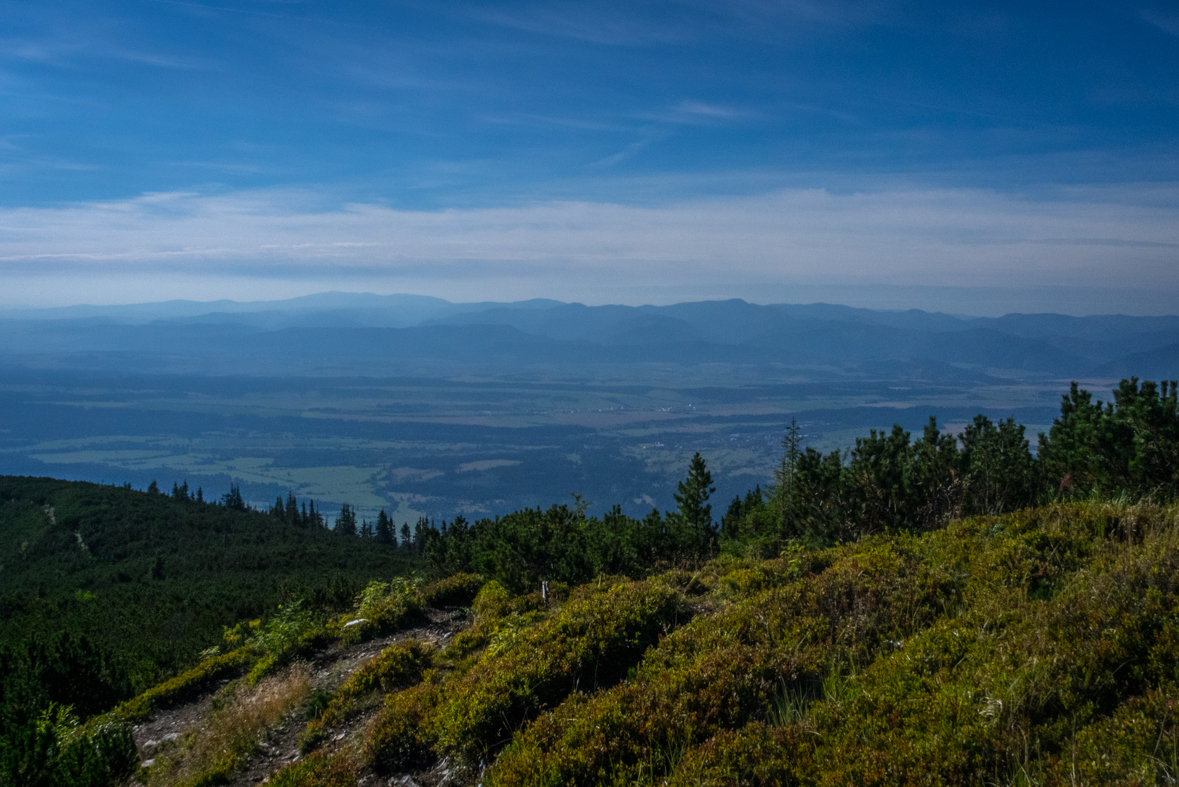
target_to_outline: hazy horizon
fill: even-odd
[[[231,303],[242,306],[273,304],[325,295],[390,297],[405,296],[439,299],[457,305],[468,305],[491,302],[505,304],[521,303],[533,300],[550,300],[566,304],[591,306],[657,306],[738,300],[757,305],[832,305],[886,312],[924,311],[964,318],[993,317],[1021,314],[1057,314],[1076,317],[1101,316],[1173,316],[1179,314],[1179,308],[1145,308],[1156,300],[1160,305],[1172,303],[1168,297],[1149,298],[1147,293],[1125,292],[1123,304],[1128,308],[1097,311],[1096,304],[1110,302],[1108,290],[1086,293],[1084,297],[1057,295],[1058,300],[1033,292],[1013,296],[1009,291],[999,290],[971,292],[958,288],[925,288],[933,292],[890,292],[890,288],[875,288],[858,296],[854,291],[843,289],[844,298],[783,300],[734,296],[676,300],[671,298],[591,301],[549,296],[535,296],[508,299],[486,298],[463,300],[431,293],[419,292],[325,289],[305,291],[296,287],[292,294],[273,297],[242,298],[225,297],[211,298],[177,297],[164,300],[63,300],[59,297],[42,303],[11,304],[0,299],[0,317],[11,317],[29,313],[88,308],[94,309],[145,306],[161,306],[174,303],[214,306],[219,303]],[[815,294],[838,296],[842,290],[815,289]],[[942,303],[963,303],[967,308],[937,308]],[[1058,302],[1066,308],[1052,309],[1044,306]],[[1082,307],[1092,302],[1096,309],[1087,311]],[[1017,308],[1022,304],[1030,308]]]

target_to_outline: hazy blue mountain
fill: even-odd
[[[1148,372],[1136,363],[1172,375],[1174,346],[1179,344],[1179,317],[1073,316],[1050,314],[1015,314],[997,318],[975,318],[920,311],[879,311],[828,304],[754,304],[739,300],[693,302],[662,306],[591,306],[540,299],[511,303],[454,303],[426,296],[328,292],[294,299],[252,303],[175,301],[141,305],[33,310],[0,314],[0,353],[13,360],[54,357],[53,364],[97,368],[108,362],[126,368],[181,363],[188,374],[204,366],[218,373],[252,373],[257,363],[273,374],[285,364],[293,371],[324,373],[382,373],[383,364],[410,362],[488,366],[666,363],[675,364],[726,363],[848,368],[895,361],[943,371],[956,367],[1004,370],[1049,377]]]
[[[1179,342],[1141,352],[1125,355],[1115,361],[1102,365],[1099,370],[1103,375],[1123,377],[1136,376],[1142,379],[1159,380],[1165,379],[1170,380],[1179,379]]]

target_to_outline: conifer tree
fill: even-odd
[[[427,538],[427,533],[435,532],[425,516],[419,518],[415,525],[412,544],[418,552],[423,552],[425,547],[425,542]]]
[[[383,508],[379,512],[377,520],[375,534],[377,542],[385,545],[396,546],[396,538],[394,526]]]
[[[792,418],[790,426],[786,428],[782,443],[783,452],[774,474],[774,484],[773,493],[777,515],[780,526],[784,532],[790,532],[790,507],[794,492],[794,482],[802,449],[801,441],[802,437],[795,418]]]
[[[239,485],[231,484],[229,492],[223,495],[221,501],[224,506],[234,510],[245,511],[247,508],[242,497]]]
[[[353,537],[357,536],[357,524],[355,510],[348,504],[343,504],[340,515],[337,519],[335,525],[335,533],[342,536]]]
[[[400,533],[401,540],[400,547],[407,549],[413,547],[411,531],[408,522],[404,522],[401,528]]]
[[[715,534],[711,514],[711,506],[707,501],[716,488],[712,485],[711,476],[702,457],[698,451],[691,461],[687,478],[678,484],[678,490],[674,497],[677,504],[683,530],[681,537],[686,548],[702,551],[707,547],[708,542]]]

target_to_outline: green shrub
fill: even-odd
[[[592,696],[579,694],[539,718],[520,733],[487,774],[487,785],[589,785],[666,776],[683,754],[723,730],[737,728],[765,714],[784,686],[809,685],[830,666],[830,651],[836,647],[848,664],[869,661],[884,640],[904,637],[940,612],[939,600],[957,595],[957,587],[943,570],[923,565],[915,551],[914,539],[876,540],[841,549],[828,570],[763,592],[711,615],[698,617],[651,649],[626,683]]]
[[[107,719],[80,726],[68,707],[52,704],[39,714],[34,723],[16,731],[11,742],[17,745],[0,749],[0,782],[25,787],[106,787],[123,781],[132,775],[139,765],[139,756],[128,725],[122,721]]]
[[[364,763],[380,772],[401,771],[413,769],[428,764],[434,759],[433,748],[435,741],[426,721],[438,703],[438,686],[428,681],[388,697],[385,706],[370,722],[366,731],[363,753]]]
[[[465,573],[460,573],[429,584],[421,592],[423,604],[437,608],[450,607],[464,607],[469,606],[479,593],[485,582],[484,578],[480,575]]]
[[[356,644],[400,629],[407,620],[420,613],[423,605],[416,581],[399,578],[387,583],[378,581],[370,582],[358,597],[358,605],[355,613],[340,617],[329,630],[338,632],[342,645]]]
[[[357,768],[344,756],[337,753],[317,752],[280,770],[270,779],[269,784],[273,787],[351,787],[357,783]]]
[[[251,648],[243,647],[225,654],[207,659],[191,669],[165,682],[118,706],[112,713],[116,717],[132,722],[141,720],[157,709],[169,707],[192,698],[206,691],[222,678],[240,672],[254,660],[255,656]]]
[[[446,687],[445,700],[434,719],[441,749],[472,755],[499,748],[522,723],[546,708],[555,706],[577,686],[589,691],[600,685],[610,685],[624,676],[627,670],[674,622],[683,609],[681,596],[668,588],[644,582],[625,582],[598,588],[592,584],[577,590],[553,617],[535,626],[521,629],[508,647],[491,648],[469,673]]]
[[[391,646],[362,666],[350,676],[326,705],[321,714],[307,725],[300,742],[301,746],[305,751],[315,748],[324,736],[324,729],[341,723],[358,711],[358,701],[379,688],[383,692],[390,693],[418,682],[427,668],[432,664],[434,649],[432,645],[414,640]]]
[[[477,622],[499,619],[509,613],[512,597],[504,587],[497,581],[491,580],[484,585],[472,601],[472,608]]]

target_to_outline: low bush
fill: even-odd
[[[150,689],[117,707],[112,713],[116,717],[132,722],[141,720],[157,709],[165,708],[188,700],[206,691],[224,677],[240,673],[257,658],[251,648],[242,647],[228,653],[207,659],[191,669]]]
[[[336,753],[317,752],[300,761],[292,764],[277,772],[269,781],[270,787],[351,787],[357,783],[357,768],[347,757]]]
[[[301,748],[306,751],[313,749],[323,740],[325,729],[340,724],[360,710],[359,701],[379,688],[383,692],[390,693],[417,683],[433,661],[434,649],[432,645],[414,640],[391,646],[362,666],[342,684],[317,718],[309,722],[300,740]]]
[[[34,724],[19,729],[9,739],[13,745],[0,748],[0,783],[32,787],[99,787],[122,782],[132,775],[139,765],[139,757],[128,724],[110,718],[81,726],[67,707],[52,704],[39,714]]]
[[[434,682],[425,682],[386,698],[386,705],[372,720],[367,727],[363,752],[363,762],[381,772],[410,770],[430,763],[434,758],[433,748],[436,741],[428,724],[429,718],[439,701],[439,688]]]
[[[436,608],[455,607],[466,607],[471,605],[485,583],[484,578],[479,575],[467,573],[460,573],[429,584],[422,589],[421,594],[423,603]]]
[[[554,616],[533,627],[522,628],[508,645],[488,648],[487,654],[464,676],[446,687],[446,701],[434,719],[441,748],[473,755],[496,749],[507,742],[515,729],[542,710],[555,706],[571,691],[580,687],[589,690],[615,683],[664,632],[675,627],[677,616],[684,612],[681,596],[668,588],[645,582],[621,582],[599,588],[592,584],[576,590]]]
[[[398,630],[410,619],[422,612],[423,602],[415,580],[398,579],[388,582],[373,581],[360,593],[356,612],[340,617],[328,629],[339,636],[342,645],[352,645]]]
[[[939,600],[956,592],[944,572],[921,564],[909,541],[877,541],[841,550],[827,571],[767,590],[716,614],[698,617],[651,649],[629,679],[621,685],[592,696],[578,694],[523,729],[487,774],[487,785],[586,785],[661,777],[671,772],[682,755],[721,731],[737,728],[765,714],[783,686],[809,685],[829,667],[830,650],[836,646],[850,664],[868,660],[886,638],[901,638],[936,615]]]

